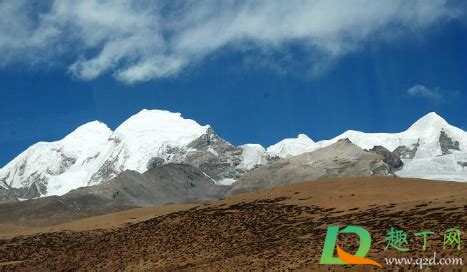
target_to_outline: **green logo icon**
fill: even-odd
[[[346,227],[340,231],[338,226],[330,226],[328,227],[320,261],[320,264],[337,264],[341,265],[348,264],[364,264],[377,266],[382,268],[382,265],[375,261],[365,257],[369,251],[371,246],[371,236],[369,232],[365,229],[359,226],[353,226],[351,225]],[[355,255],[346,252],[336,244],[337,239],[339,233],[344,234],[355,234],[359,237],[360,243],[359,247]],[[337,253],[337,257],[334,257],[334,252],[336,248]]]

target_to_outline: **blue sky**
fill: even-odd
[[[428,112],[435,111],[453,125],[467,130],[467,25],[464,12],[466,5],[460,1],[389,1],[375,5],[376,1],[366,2],[369,11],[363,12],[358,7],[364,0],[345,1],[353,5],[348,7],[341,1],[291,1],[286,7],[273,1],[175,1],[171,4],[154,6],[153,2],[142,1],[136,6],[127,1],[44,1],[34,5],[19,0],[0,3],[0,94],[0,166],[5,164],[34,142],[59,140],[83,123],[98,119],[113,129],[125,119],[144,108],[175,111],[202,124],[211,124],[220,135],[234,144],[257,143],[267,146],[287,137],[293,137],[304,132],[314,140],[328,139],[350,129],[372,132],[400,132]]]

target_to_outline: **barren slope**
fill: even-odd
[[[386,157],[379,153],[371,150],[364,150],[354,144],[347,139],[341,139],[335,143],[317,150],[277,161],[271,164],[257,168],[251,171],[232,184],[232,188],[226,194],[231,195],[253,191],[306,180],[314,180],[327,179],[341,177],[366,176],[391,176],[393,168],[387,157],[392,160],[390,152],[381,147],[377,150],[387,151]]]
[[[437,234],[430,236],[429,247],[424,256],[429,256],[434,251],[442,255],[467,257],[465,253],[449,249],[443,250],[440,236],[445,229],[455,227],[466,230],[467,185],[462,183],[443,182],[385,177],[366,177],[362,178],[346,178],[299,183],[237,196],[207,205],[201,205],[193,208],[164,215],[116,229],[70,232],[54,232],[25,237],[18,237],[0,240],[0,260],[5,270],[52,270],[56,269],[113,270],[149,270],[153,271],[208,270],[250,270],[299,269],[315,271],[346,269],[352,271],[368,271],[374,268],[366,266],[322,266],[318,265],[327,225],[360,225],[368,229],[373,235],[373,245],[368,257],[380,261],[389,256],[419,257],[420,241],[413,237],[413,231],[432,230]],[[384,237],[391,226],[404,230],[409,233],[410,247],[413,251],[409,254],[383,251]],[[350,240],[338,241],[341,246],[351,252],[357,248]],[[394,271],[395,267],[386,266],[383,271]],[[463,234],[463,243],[467,242]]]

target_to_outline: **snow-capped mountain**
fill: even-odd
[[[267,148],[257,144],[246,144],[238,147],[229,143],[217,135],[209,125],[203,126],[192,120],[183,118],[180,113],[175,113],[159,110],[143,110],[128,119],[113,131],[104,124],[97,121],[91,122],[81,126],[61,140],[54,142],[42,142],[32,145],[0,170],[0,195],[13,192],[16,198],[30,198],[46,195],[62,195],[73,189],[98,184],[109,180],[126,170],[132,170],[142,173],[153,167],[171,162],[192,164],[219,184],[230,184],[257,165],[267,164],[279,158],[288,158],[325,147],[345,138],[363,149],[370,149],[376,146],[383,146],[404,161],[404,166],[396,174],[405,177],[418,177],[423,178],[467,181],[467,170],[463,166],[467,161],[467,132],[452,126],[435,113],[430,113],[420,119],[404,132],[396,133],[367,133],[349,130],[332,139],[315,142],[302,133],[296,138],[285,139]]]
[[[171,150],[179,149],[185,147],[191,142],[205,134],[209,130],[209,125],[203,126],[192,120],[182,118],[180,113],[172,113],[167,111],[155,110],[143,110],[125,121],[117,128],[108,139],[108,147],[101,149],[100,154],[103,159],[99,162],[100,167],[85,181],[90,185],[109,180],[125,170],[133,170],[142,173],[149,169],[155,158],[163,160],[166,162],[170,161],[169,155]]]
[[[95,121],[81,126],[61,140],[49,143],[43,142],[36,143],[22,153],[0,170],[0,185],[6,188],[14,188],[18,189],[25,188],[21,194],[25,198],[34,197],[50,188],[49,192],[55,194],[63,194],[72,189],[83,186],[87,186],[92,175],[101,165],[105,158],[104,150],[111,150],[112,143],[109,139],[113,133],[105,124]]]
[[[417,121],[405,131],[398,133],[368,133],[351,130],[349,130],[332,139],[316,142],[304,140],[309,138],[301,134],[295,139],[286,139],[268,148],[267,151],[272,150],[273,154],[285,157],[296,155],[316,150],[323,147],[328,146],[336,142],[340,139],[348,138],[351,142],[364,149],[370,149],[376,146],[383,146],[400,157],[404,162],[404,167],[395,174],[404,177],[414,177],[432,179],[448,180],[467,181],[467,171],[461,166],[463,162],[467,162],[467,132],[451,125],[445,120],[432,111]]]
[[[378,145],[386,147],[388,150],[393,151],[403,146],[414,151],[413,156],[407,154],[406,158],[422,158],[438,156],[447,154],[449,149],[456,150],[463,149],[467,149],[467,132],[450,125],[440,116],[433,112],[426,115],[417,121],[404,132],[396,133],[367,133],[349,130],[338,136],[330,140],[317,142],[321,146],[325,146],[335,142],[339,139],[347,138],[360,147],[365,149],[369,149]],[[448,137],[458,142],[457,146],[445,146],[445,142],[440,142],[440,138]],[[414,146],[417,146],[416,151]]]
[[[367,149],[371,148],[376,145],[384,146],[389,150],[397,154],[404,161],[404,167],[395,174],[402,177],[410,177],[445,180],[467,181],[467,173],[461,165],[463,162],[467,162],[467,132],[451,125],[445,120],[437,114],[432,112],[426,115],[417,121],[404,132],[391,134],[385,133],[365,133],[353,131],[348,131],[334,139],[329,141],[332,143],[338,139],[349,138],[352,142],[361,147]],[[330,142],[325,141],[318,143],[321,145],[326,145]]]
[[[122,167],[140,172],[147,170],[147,164],[150,158],[164,156],[165,149],[185,146],[208,131],[209,125],[203,126],[192,120],[182,118],[180,114],[156,110],[144,110],[124,121],[115,131],[114,135],[121,143],[122,148],[118,148],[114,150],[110,157],[115,158],[122,162]]]
[[[113,132],[104,124],[96,121],[88,123],[78,128],[63,139],[55,142],[41,142],[32,146],[18,156],[0,170],[0,185],[5,189],[16,191],[16,195],[22,198],[29,198],[44,195],[62,195],[73,189],[97,184],[109,180],[125,170],[134,170],[142,173],[154,166],[170,162],[184,162],[192,164],[206,171],[207,175],[219,180],[229,178],[232,182],[246,170],[250,169],[257,160],[251,159],[250,148],[245,149],[246,153],[242,155],[242,149],[233,146],[216,135],[208,125],[202,126],[192,120],[182,118],[180,113],[174,113],[158,110],[143,110],[125,121]],[[224,172],[217,171],[222,162]],[[216,169],[210,173],[209,165]]]

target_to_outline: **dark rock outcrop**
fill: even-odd
[[[210,128],[209,128],[205,135],[202,136],[195,140],[187,146],[188,151],[183,162],[197,167],[216,180],[227,178],[231,178],[236,179],[246,172],[238,167],[242,161],[242,149],[231,144],[220,137]]]
[[[203,171],[210,177],[217,181],[224,179],[237,179],[247,172],[247,170],[240,167],[243,159],[242,154],[242,148],[233,145],[216,134],[212,128],[209,128],[206,133],[193,141],[184,148],[176,148],[166,147],[163,153],[168,155],[164,158],[156,158],[159,159],[163,159],[166,163],[170,162],[188,164],[196,167]]]
[[[403,163],[399,156],[398,156],[394,153],[389,151],[389,150],[382,146],[374,146],[373,148],[368,151],[370,151],[383,156],[383,161],[388,164],[391,168],[391,171],[398,169],[403,166]]]
[[[0,187],[0,203],[4,203],[20,201],[18,200],[23,199],[30,199],[39,197],[47,193],[47,179],[43,177],[37,175],[33,175],[29,177],[32,181],[30,186],[26,187],[18,188],[13,188],[4,182],[2,187]]]
[[[408,147],[404,145],[398,147],[392,152],[394,156],[399,158],[402,159],[412,159],[414,158],[416,153],[419,146],[419,142],[416,142],[418,143],[412,145],[412,147]]]
[[[444,130],[441,130],[439,138],[439,143],[441,148],[442,154],[443,155],[449,154],[451,153],[450,150],[460,150],[458,141],[453,141],[452,138],[450,138]]]

